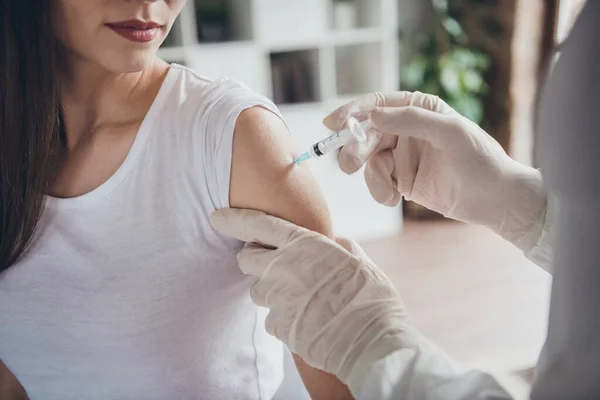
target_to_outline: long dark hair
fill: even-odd
[[[60,48],[53,30],[51,0],[0,0],[0,272],[4,271],[22,255],[34,236],[43,210],[44,198],[54,179],[58,156],[61,146],[61,121],[59,58]]]

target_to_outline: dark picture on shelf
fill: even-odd
[[[274,53],[270,55],[272,74],[273,100],[276,104],[295,103],[300,103],[316,101],[315,84],[310,62],[311,51],[293,51],[295,52]]]
[[[198,38],[199,42],[220,42],[229,40],[230,35],[229,28],[229,9],[226,0],[195,0],[196,17]]]

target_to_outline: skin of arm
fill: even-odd
[[[28,397],[25,391],[16,378],[11,372],[4,364],[0,359],[0,399],[5,400],[27,400]]]
[[[285,124],[279,117],[267,110],[259,107],[253,107],[242,112],[236,122],[233,143],[233,154],[230,187],[230,207],[259,210],[333,238],[332,222],[327,206],[315,180],[306,164],[293,165],[293,160],[298,154],[293,147],[292,139]],[[294,355],[295,363],[308,392],[313,400],[338,400],[353,399],[347,387],[333,375],[309,366],[299,357]]]

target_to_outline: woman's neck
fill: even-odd
[[[157,58],[153,63],[140,72],[128,73],[113,73],[105,70],[97,65],[85,60],[71,60],[68,76],[64,79],[62,97],[62,103],[67,136],[67,145],[69,149],[75,148],[81,140],[86,140],[100,127],[128,124],[143,119],[159,88],[164,75],[168,69],[168,65]]]

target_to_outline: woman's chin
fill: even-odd
[[[139,72],[151,66],[156,61],[157,57],[156,52],[139,52],[143,54],[129,54],[126,56],[109,57],[99,64],[105,69],[113,73],[132,73]]]

